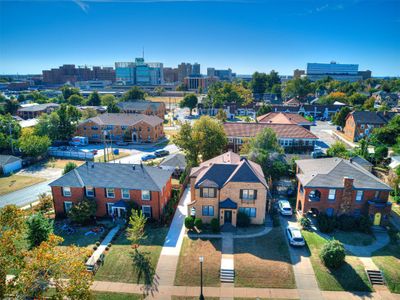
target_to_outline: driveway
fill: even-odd
[[[325,152],[336,140],[332,133],[336,128],[336,126],[335,125],[331,125],[327,122],[321,121],[316,121],[316,126],[311,126],[311,132],[316,135],[319,139],[317,142],[317,146],[321,147],[324,151]]]

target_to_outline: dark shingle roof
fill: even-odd
[[[135,100],[137,101],[132,101],[120,102],[116,105],[123,110],[146,111],[149,107],[155,113],[162,104],[162,102],[156,102],[141,100]]]
[[[397,113],[389,112],[381,112],[361,111],[355,111],[351,113],[350,113],[348,117],[347,118],[351,115],[352,115],[356,124],[379,124],[383,125],[389,122],[396,114]]]
[[[99,125],[114,125],[127,126],[131,126],[142,121],[150,125],[155,126],[163,123],[163,120],[157,116],[151,115],[138,114],[116,113],[104,113],[88,119],[82,122],[84,123],[90,121],[91,121]]]
[[[127,164],[99,163],[88,162],[87,164],[84,164],[49,184],[53,186],[82,187],[86,186],[110,188],[122,188],[138,190],[142,190],[161,191],[171,176],[172,171],[166,170],[156,167]]]
[[[175,153],[177,154],[172,154],[166,157],[160,164],[160,166],[165,166],[182,169],[185,169],[187,165],[185,157],[186,156],[180,153]]]
[[[16,161],[20,161],[21,159],[17,157],[10,155],[0,155],[0,166],[3,166]]]
[[[334,157],[332,158],[310,159],[295,161],[302,172],[296,175],[297,177],[304,187],[344,188],[343,178],[347,176],[354,179],[353,186],[357,189],[368,189],[387,190],[391,190],[391,188],[369,172],[357,164],[353,164],[349,161],[341,158]]]
[[[42,111],[50,107],[55,108],[57,108],[61,105],[54,103],[47,103],[43,104],[33,105],[25,107],[18,109],[18,111],[32,112],[41,111]]]
[[[237,207],[237,203],[233,201],[229,198],[226,199],[219,203],[219,208],[228,209],[236,209]]]

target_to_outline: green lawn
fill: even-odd
[[[110,150],[108,149],[107,157],[107,161],[111,161],[125,157],[126,157],[132,154],[129,152],[122,152],[120,151],[118,155],[114,155],[113,153],[109,153]],[[104,159],[105,155],[99,155],[101,156],[96,156],[94,160],[96,162],[104,162]]]
[[[200,286],[200,270],[199,257],[204,256],[203,271],[203,280],[204,286],[220,286],[220,280],[219,276],[221,260],[221,239],[213,239],[205,240],[184,238],[179,258],[175,280],[175,285],[180,286]]]
[[[353,245],[358,246],[366,246],[371,244],[375,241],[375,237],[371,234],[368,234],[360,232],[353,232],[335,231],[334,233],[329,235],[331,236],[337,240],[345,244]]]
[[[400,205],[398,204],[393,203],[392,207],[392,211],[400,217]]]
[[[119,293],[101,292],[92,292],[93,295],[96,300],[138,300],[145,299],[145,297],[143,295],[137,294]]]
[[[11,176],[0,177],[0,195],[2,195],[16,191],[26,187],[30,186],[46,181],[46,179],[44,178],[27,176],[19,175],[9,175]]]
[[[178,296],[171,296],[171,300],[196,300],[200,298],[198,297],[194,297]],[[206,300],[218,300],[221,298],[217,297],[205,297]]]
[[[275,228],[268,234],[261,237],[248,239],[236,239],[234,243],[235,263],[235,287],[266,288],[295,288],[295,282],[293,270],[290,259],[288,247],[283,234],[280,228]]]
[[[326,240],[315,233],[303,231],[303,235],[311,252],[311,262],[319,285],[321,290],[336,291],[371,291],[371,286],[369,282],[362,263],[357,257],[347,254],[345,262],[341,267],[336,270],[331,270],[325,267],[319,258],[319,254],[323,246],[326,242]]]
[[[400,293],[400,246],[397,242],[393,242],[385,247],[373,253],[373,261],[383,272],[389,288],[393,293]]]
[[[100,267],[95,276],[95,280],[104,281],[122,282],[133,283],[137,283],[137,278],[132,261],[131,255],[132,251],[131,242],[127,240],[125,235],[123,232],[112,244],[110,251],[106,255],[104,265]],[[150,225],[146,228],[147,238],[139,248],[140,251],[147,252],[150,256],[152,264],[156,269],[156,267],[168,228],[164,227],[154,227]],[[140,282],[143,283],[142,279]]]

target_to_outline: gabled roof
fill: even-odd
[[[172,171],[159,168],[142,165],[108,163],[98,163],[88,162],[71,171],[51,183],[50,186],[81,187],[88,186],[102,188],[122,188],[140,190],[161,191],[171,177]]]
[[[301,172],[297,174],[297,177],[304,187],[337,188],[339,189],[344,187],[343,178],[347,176],[354,179],[353,186],[357,189],[391,190],[391,188],[369,172],[360,166],[342,158],[332,157],[334,158],[309,159],[296,161],[298,167],[300,168]]]
[[[155,126],[163,123],[163,120],[157,116],[151,115],[138,114],[116,113],[104,113],[88,119],[81,123],[85,123],[90,121],[95,123],[99,125],[111,125],[130,126],[134,125],[140,122],[144,122],[152,126]]]
[[[261,166],[244,158],[239,158],[241,157],[237,154],[230,151],[226,153],[204,162],[197,168],[193,168],[190,175],[192,177],[196,177],[195,186],[197,188],[201,186],[214,187],[221,188],[229,182],[259,182],[266,186],[267,186]]]
[[[43,104],[33,105],[25,107],[19,108],[18,111],[27,112],[31,112],[42,111],[48,108],[57,108],[61,105],[54,103],[45,103]]]
[[[271,128],[276,134],[278,138],[316,139],[319,138],[303,127],[295,124],[280,124],[258,123],[244,123],[240,122],[232,123],[228,122],[223,124],[225,132],[228,137],[254,137],[259,133],[265,128]]]
[[[350,117],[351,116],[353,116],[355,124],[375,124],[384,125],[388,123],[396,114],[397,113],[391,112],[382,112],[362,111],[356,111],[349,113],[349,114],[346,118],[346,119]]]
[[[295,113],[275,112],[271,112],[264,115],[257,117],[257,121],[260,123],[281,124],[288,124],[307,125],[312,125],[313,123],[309,121],[299,114]]]
[[[177,154],[172,154],[166,157],[160,164],[160,166],[165,166],[182,169],[185,169],[187,165],[185,155],[184,155],[180,153],[175,153]]]
[[[0,166],[4,166],[10,163],[16,162],[17,161],[21,161],[21,159],[17,157],[10,155],[0,155]]]
[[[228,198],[224,200],[219,203],[219,208],[226,209],[236,209],[237,207],[237,203],[233,201],[229,198]]]

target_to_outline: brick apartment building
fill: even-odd
[[[166,107],[164,102],[155,102],[143,100],[133,100],[135,101],[130,101],[120,102],[116,105],[120,108],[121,112],[132,114],[141,114],[158,116],[159,118],[164,119],[166,112]]]
[[[66,64],[58,68],[54,68],[50,70],[42,70],[43,80],[44,84],[63,84],[67,82],[74,83],[78,81],[103,80],[108,80],[115,83],[115,70],[111,67],[103,67],[95,66],[91,69],[87,67],[80,67],[76,68],[74,64]]]
[[[17,111],[17,115],[23,119],[31,119],[39,117],[42,114],[47,113],[47,114],[52,112],[59,108],[60,105],[55,103],[47,103],[43,104],[33,105],[29,106],[20,108]]]
[[[345,136],[348,140],[356,142],[365,137],[367,137],[372,133],[373,129],[385,126],[397,113],[391,112],[382,112],[360,111],[355,111],[348,114],[343,130]]]
[[[263,224],[265,220],[266,207],[267,203],[267,185],[260,165],[241,157],[235,153],[230,151],[202,163],[198,167],[192,168],[190,175],[191,203],[188,204],[188,215],[193,215],[202,219],[204,223],[210,223],[213,218],[218,219],[221,226],[228,224],[236,226],[238,212],[243,212],[249,216],[252,224]]]
[[[104,138],[104,133],[106,133],[106,139],[114,141],[125,141],[134,143],[151,142],[155,142],[164,137],[163,120],[156,116],[140,114],[110,113],[105,113],[88,119],[79,124],[76,134],[79,136],[87,136],[90,142],[101,142]]]
[[[335,158],[309,159],[296,161],[297,167],[298,190],[297,197],[296,208],[299,214],[303,215],[309,212],[316,213],[323,212],[330,216],[346,214],[356,217],[363,215],[369,216],[374,225],[384,225],[388,223],[388,219],[391,211],[391,202],[387,202],[391,188],[358,164],[348,160],[334,157]]]
[[[141,165],[98,163],[88,162],[82,165],[49,184],[52,192],[56,216],[65,216],[72,207],[85,197],[96,202],[97,206],[96,217],[113,216],[124,217],[131,206],[130,204],[136,204],[147,217],[159,220],[163,214],[164,208],[168,202],[171,196],[171,177],[172,171],[164,170],[160,168]]]

